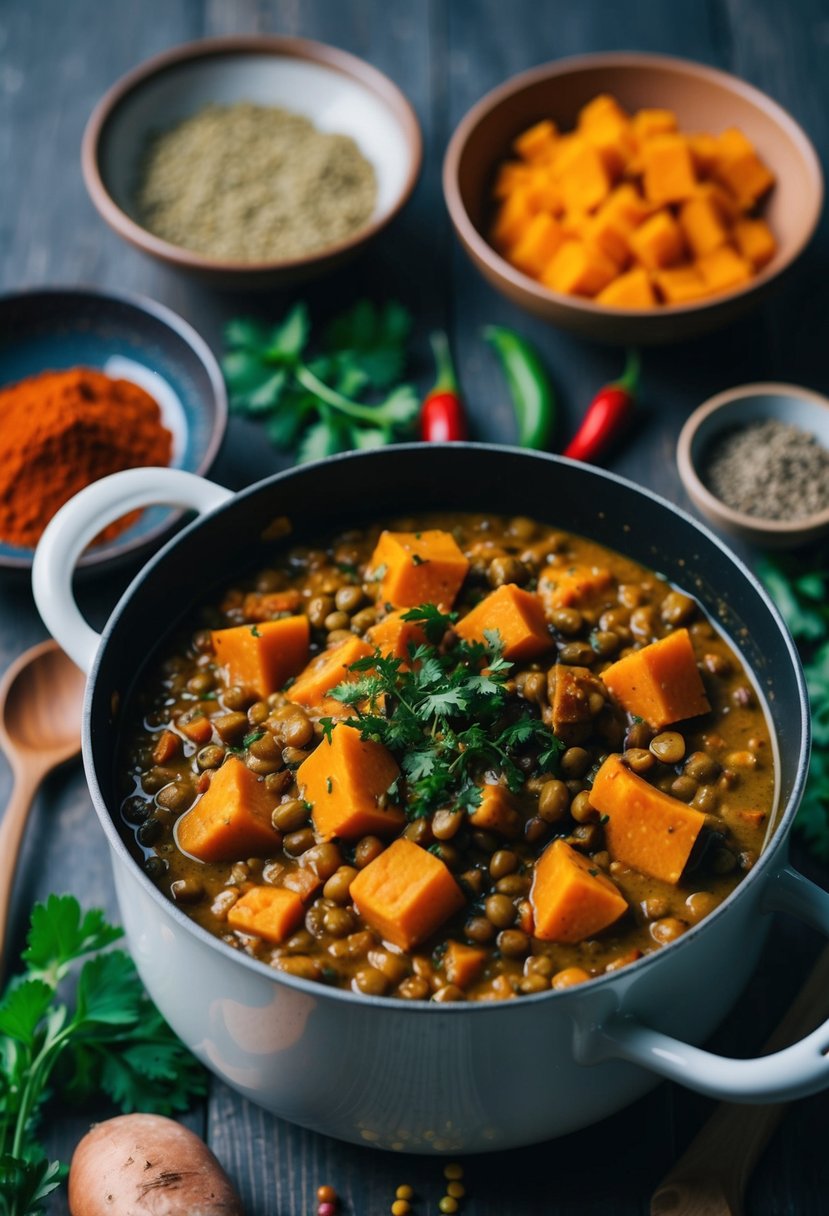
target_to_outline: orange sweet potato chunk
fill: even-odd
[[[283,591],[269,592],[251,592],[246,595],[243,602],[243,611],[245,619],[252,622],[268,621],[285,614],[296,614],[302,605],[302,594],[296,589],[288,589]]]
[[[597,303],[608,307],[632,309],[647,309],[657,306],[657,299],[647,272],[641,266],[622,274],[604,289],[596,298]]]
[[[516,801],[511,793],[503,786],[485,783],[481,788],[482,796],[480,804],[469,816],[469,820],[476,829],[496,832],[508,838],[515,838],[521,830],[521,817],[518,811]]]
[[[602,691],[602,685],[589,668],[558,663],[550,670],[555,677],[551,708],[553,731],[561,740],[570,745],[582,742],[589,733],[594,717],[590,705],[591,694]]]
[[[232,861],[254,856],[267,856],[275,851],[279,839],[270,822],[274,801],[261,780],[237,757],[229,757],[214,774],[207,790],[178,822],[176,828],[177,845],[186,853],[204,862]]]
[[[705,815],[650,785],[627,768],[619,755],[611,755],[605,761],[596,775],[589,797],[591,805],[608,818],[605,822],[605,843],[611,857],[653,878],[670,883],[678,883],[705,820]]]
[[[656,730],[666,726],[710,711],[710,706],[698,668],[688,630],[683,627],[638,650],[633,651],[605,669],[601,674],[602,681],[626,711],[642,718]]]
[[[274,944],[279,944],[292,934],[305,915],[301,898],[296,892],[283,888],[261,886],[252,888],[241,897],[228,912],[227,920],[231,927],[242,932],[254,935]]]
[[[346,670],[350,665],[372,653],[372,648],[366,642],[354,636],[316,656],[299,675],[287,691],[287,699],[311,709],[330,709],[334,712],[342,712],[343,707],[338,701],[329,706],[325,702],[327,693],[338,684],[355,678],[355,674]]]
[[[666,134],[651,138],[643,143],[641,154],[644,176],[643,180],[645,197],[656,203],[678,202],[693,195],[697,182],[694,161],[687,140],[679,134]]]
[[[469,563],[451,533],[438,530],[428,530],[423,532],[411,533],[383,531],[370,561],[370,567],[380,582],[380,599],[399,607],[413,607],[426,603],[432,603],[446,607],[451,606],[467,574]]]
[[[265,697],[279,690],[289,678],[297,674],[308,661],[310,630],[307,615],[297,615],[251,625],[244,625],[213,631],[211,635],[217,664],[222,668],[227,685],[237,685],[255,690],[259,697]]]
[[[388,789],[399,776],[400,771],[391,753],[380,743],[362,739],[357,729],[339,722],[332,730],[330,743],[325,738],[297,770],[297,783],[305,799],[312,804],[312,819],[318,839],[326,842],[334,837],[352,841],[368,834],[385,835],[401,830],[405,823],[405,816],[399,808],[386,805]]]
[[[586,857],[578,853],[562,839],[556,839],[544,852],[536,863],[530,898],[534,916],[535,936],[542,940],[574,944],[596,935],[619,919],[628,909],[627,901],[613,882]]]
[[[610,588],[614,581],[611,573],[607,568],[578,564],[545,567],[539,579],[538,589],[547,610],[551,611],[559,607],[577,607],[592,600]]]
[[[379,650],[383,656],[408,660],[410,646],[416,647],[426,642],[426,636],[421,625],[413,621],[407,621],[402,618],[409,609],[403,609],[388,614],[379,622],[368,630],[367,637],[372,646]]]
[[[463,989],[469,986],[477,979],[487,960],[487,952],[480,948],[474,947],[455,941],[449,941],[444,956],[444,969],[448,982]]]
[[[504,658],[521,661],[533,658],[550,649],[553,641],[547,629],[543,605],[537,596],[513,584],[504,584],[491,593],[456,624],[455,632],[466,641],[485,641],[485,632],[497,632],[502,640]]]
[[[404,950],[410,950],[425,940],[466,903],[464,896],[445,864],[431,853],[402,836],[359,872],[351,884],[350,895],[361,916],[384,939]]]

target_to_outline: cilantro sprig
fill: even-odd
[[[58,1161],[49,1161],[36,1136],[46,1103],[54,1096],[80,1102],[103,1091],[125,1112],[137,1110],[167,1114],[186,1109],[191,1099],[205,1091],[204,1072],[167,1026],[144,992],[130,957],[122,951],[109,949],[123,931],[107,923],[101,910],[82,911],[75,897],[51,895],[45,903],[34,906],[24,954],[24,973],[10,981],[0,1001],[0,1216],[40,1216],[43,1200],[62,1183],[67,1168]],[[74,1001],[64,1000],[64,989],[76,971]]]
[[[781,612],[798,646],[803,662],[810,702],[813,740],[808,779],[794,826],[816,857],[829,862],[829,550],[823,549],[803,555],[789,555],[778,558],[764,557],[759,564],[759,573]]]
[[[225,329],[226,352],[223,368],[230,395],[231,410],[264,421],[267,436],[278,449],[295,450],[299,462],[317,459],[348,449],[378,447],[406,435],[418,412],[419,402],[412,386],[400,382],[404,373],[411,317],[400,305],[391,302],[379,308],[364,300],[332,322],[316,354],[310,354],[311,330],[307,307],[302,302],[293,306],[281,322],[271,328],[253,320],[235,319]]]
[[[499,634],[487,631],[484,643],[457,639],[445,649],[441,642],[457,615],[443,613],[431,603],[406,611],[402,619],[420,624],[428,640],[410,648],[408,662],[376,652],[349,666],[355,678],[338,684],[329,694],[354,710],[346,723],[359,729],[363,738],[381,742],[398,756],[406,784],[407,814],[417,819],[444,807],[472,812],[482,799],[480,785],[486,773],[502,774],[510,791],[518,793],[527,777],[519,759],[533,749],[538,769],[554,772],[563,744],[507,686],[513,664],[505,659]],[[324,728],[331,734],[332,719],[323,719]]]

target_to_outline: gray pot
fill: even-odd
[[[205,1064],[239,1092],[290,1121],[353,1142],[417,1152],[471,1152],[529,1144],[586,1126],[631,1102],[666,1076],[714,1097],[752,1102],[794,1099],[829,1085],[828,1023],[792,1048],[755,1060],[726,1060],[690,1046],[705,1040],[735,1001],[759,958],[771,910],[784,909],[829,932],[829,896],[787,867],[787,839],[804,781],[809,743],[808,701],[796,651],[777,612],[753,576],[714,536],[667,502],[609,473],[551,456],[484,445],[409,445],[340,457],[284,472],[237,495],[191,475],[167,469],[128,470],[92,485],[64,507],[48,527],[35,558],[35,600],[50,631],[88,674],[83,750],[90,790],[110,848],[127,941],[148,991],[173,1028]],[[696,596],[743,654],[768,705],[778,753],[778,828],[759,862],[724,904],[675,943],[619,971],[576,988],[492,1003],[430,1004],[354,995],[275,972],[204,932],[156,890],[131,856],[115,825],[117,799],[113,757],[117,754],[120,713],[145,658],[184,613],[274,551],[266,529],[277,516],[289,516],[297,539],[405,511],[475,509],[525,514],[595,538],[658,570]],[[133,580],[100,638],[82,619],[71,595],[71,578],[79,552],[108,520],[151,502],[188,506],[201,514]]]

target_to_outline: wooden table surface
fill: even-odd
[[[362,261],[304,292],[316,317],[361,295],[402,300],[417,317],[420,384],[430,382],[425,335],[438,324],[450,331],[478,438],[511,442],[514,425],[506,394],[480,333],[487,321],[514,325],[536,341],[556,382],[563,435],[570,433],[595,388],[619,372],[621,355],[553,331],[513,309],[478,278],[451,235],[440,191],[440,163],[449,135],[468,107],[489,89],[519,70],[559,56],[605,49],[643,49],[687,56],[737,73],[773,96],[802,123],[825,160],[829,150],[829,12],[825,0],[643,0],[627,5],[605,0],[289,0],[25,0],[0,0],[0,283],[5,290],[49,284],[84,284],[143,293],[169,305],[192,322],[219,351],[222,322],[253,302],[212,292],[143,258],[104,227],[85,195],[78,162],[82,128],[96,100],[117,77],[149,56],[191,38],[241,32],[275,32],[319,38],[361,55],[391,76],[412,100],[423,127],[426,154],[422,177],[411,205]],[[749,380],[788,380],[829,391],[829,245],[826,223],[795,278],[759,312],[712,338],[646,353],[642,416],[635,432],[611,467],[686,506],[672,460],[676,437],[688,410],[714,392]],[[664,1083],[629,1109],[596,1127],[538,1147],[467,1161],[467,1216],[528,1216],[540,1213],[619,1215],[647,1212],[650,1192],[713,1108],[708,1101]],[[304,1216],[315,1211],[314,1188],[325,1181],[337,1187],[347,1213],[376,1216],[388,1211],[396,1184],[409,1180],[421,1196],[416,1212],[434,1212],[442,1191],[440,1162],[357,1149],[292,1127],[264,1113],[216,1082],[207,1103],[187,1119],[208,1141],[239,1184],[249,1216]],[[19,941],[30,903],[53,890],[72,890],[85,902],[115,910],[108,856],[78,764],[50,780],[33,816],[15,892],[13,921]],[[800,1102],[791,1109],[755,1173],[746,1209],[756,1216],[814,1216],[829,1211],[829,1155],[824,1144],[829,1095]],[[756,1051],[804,978],[819,945],[815,933],[783,921],[773,927],[760,972],[711,1045],[728,1054]],[[215,476],[238,487],[283,466],[285,459],[267,450],[250,425],[234,420]],[[44,635],[25,580],[0,582],[0,664]],[[90,1121],[110,1113],[101,1109],[53,1113],[46,1128],[50,1151],[66,1159]],[[127,580],[121,573],[87,588],[83,600],[93,622],[101,625]],[[278,318],[291,297],[271,296],[255,303],[260,312]],[[11,785],[6,766],[0,773],[0,806]],[[65,1198],[57,1195],[48,1212],[65,1212]]]

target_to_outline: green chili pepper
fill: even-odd
[[[484,336],[498,356],[510,391],[518,427],[518,442],[523,448],[548,449],[553,433],[555,418],[555,398],[548,376],[534,347],[514,331],[502,326],[490,326],[485,329]]]

